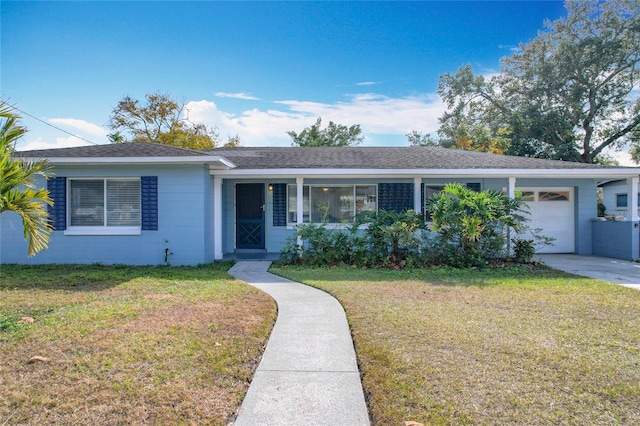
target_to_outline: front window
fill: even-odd
[[[444,190],[444,184],[425,184],[424,187],[424,200],[427,202],[431,201],[437,194]]]
[[[134,179],[73,179],[69,181],[69,227],[87,231],[100,229],[135,228],[139,230],[141,221],[140,178]]]
[[[303,215],[305,223],[341,223],[351,221],[356,214],[365,211],[377,211],[377,185],[304,185],[303,190]],[[296,185],[288,185],[288,223],[297,223],[297,194]]]

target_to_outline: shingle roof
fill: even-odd
[[[159,144],[143,142],[137,142],[17,152],[20,156],[30,158],[140,158],[184,157],[188,158],[218,156],[223,157],[230,161],[239,169],[404,169],[541,169],[612,169],[597,165],[501,155],[435,147],[315,147],[311,148],[291,147],[255,147],[221,148],[199,151]]]
[[[133,143],[123,143],[86,146],[66,148],[24,151],[16,153],[22,157],[35,158],[132,158],[155,157],[182,157],[207,156],[212,154],[205,151],[199,151],[170,146],[161,144],[144,142],[135,142]]]
[[[311,148],[291,147],[262,147],[250,148],[218,148],[208,151],[214,155],[219,155],[234,163],[238,169],[288,169],[311,168],[325,169],[329,168],[340,169],[512,169],[593,169],[604,168],[597,165],[501,155],[435,147],[315,147]]]

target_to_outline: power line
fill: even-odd
[[[22,110],[15,106],[11,105],[6,105],[9,107],[17,111],[38,121],[46,125],[64,133],[77,138],[93,145],[99,145],[99,144],[80,136],[67,131],[56,126],[48,122],[37,117]]]

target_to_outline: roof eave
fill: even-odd
[[[236,176],[254,176],[285,177],[301,176],[312,177],[324,177],[337,175],[355,177],[376,177],[380,176],[391,177],[412,177],[416,176],[445,177],[461,176],[470,177],[481,177],[486,178],[490,177],[501,178],[509,177],[532,178],[540,177],[551,178],[556,177],[571,178],[607,178],[616,177],[621,178],[634,177],[640,175],[640,168],[626,168],[552,169],[497,169],[493,168],[473,169],[466,168],[462,169],[344,169],[338,168],[334,169],[316,168],[248,169],[237,169],[220,171],[219,175]]]
[[[191,157],[179,156],[171,157],[53,157],[45,158],[49,163],[58,165],[93,164],[91,165],[102,164],[209,164],[211,169],[222,170],[226,170],[236,168],[235,164],[223,157],[219,156],[195,156]],[[42,160],[42,158],[33,158],[21,157],[26,160],[37,161]]]

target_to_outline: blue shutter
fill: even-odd
[[[273,198],[273,226],[286,226],[287,214],[287,184],[281,183],[276,184],[272,184],[273,188],[272,192]]]
[[[158,230],[158,189],[157,176],[143,176],[141,179],[141,230]]]
[[[53,205],[48,207],[51,223],[55,231],[66,230],[66,177],[55,177],[47,180],[47,187],[50,197],[53,201]]]
[[[380,210],[394,211],[399,212],[409,210],[414,208],[414,196],[413,183],[380,183],[378,186],[378,206]]]

